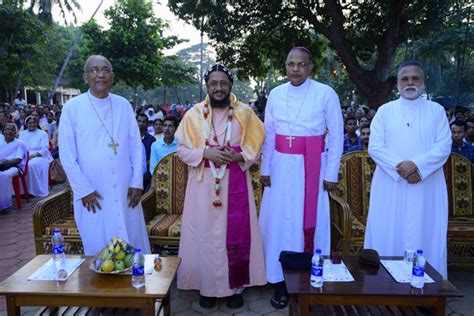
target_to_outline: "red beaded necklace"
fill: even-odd
[[[219,171],[218,172],[213,161],[209,160],[210,169],[215,179],[215,183],[214,187],[215,197],[213,204],[214,207],[218,207],[222,206],[222,202],[220,199],[220,195],[221,187],[220,183],[224,175],[227,164],[220,165]],[[208,117],[210,112],[209,107],[207,99],[204,104],[203,116],[204,118],[204,126],[205,144],[206,148],[210,147],[209,141],[211,134],[211,130],[209,127]],[[226,128],[224,132],[223,146],[230,147],[230,142],[233,114],[233,108],[234,107],[230,106],[227,121]],[[211,125],[213,134],[213,141],[220,146],[212,117],[211,118]]]

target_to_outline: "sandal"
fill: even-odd
[[[287,306],[289,301],[288,294],[283,294],[281,295],[275,292],[275,293],[271,299],[270,302],[273,307],[277,309],[283,309]]]

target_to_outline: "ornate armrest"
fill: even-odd
[[[41,242],[45,228],[61,219],[66,217],[73,212],[72,199],[72,192],[70,187],[68,185],[62,190],[38,202],[35,206],[33,214],[34,236],[36,246],[36,250],[38,254],[43,252]]]
[[[156,213],[156,198],[155,187],[152,186],[146,193],[142,196],[141,201],[142,206],[145,220],[145,223],[147,223],[155,217]]]
[[[342,255],[349,255],[352,233],[352,216],[349,204],[345,200],[338,196],[334,192],[329,193],[330,198],[331,234],[337,234],[341,241],[342,245]]]

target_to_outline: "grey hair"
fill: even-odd
[[[88,65],[90,64],[93,59],[104,59],[110,68],[110,69],[114,69],[113,68],[110,62],[105,56],[101,55],[92,55],[88,57],[84,65],[84,72],[87,72],[88,70]]]
[[[402,69],[409,66],[414,66],[418,67],[421,71],[424,76],[424,70],[423,66],[421,62],[416,60],[407,60],[409,61],[404,61],[400,63],[397,70],[397,74],[399,74]]]

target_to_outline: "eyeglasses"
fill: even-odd
[[[285,64],[288,68],[292,68],[296,67],[297,69],[302,68],[304,68],[308,66],[308,63],[302,62],[294,63],[296,62],[289,62]]]
[[[222,87],[229,87],[230,83],[229,81],[225,81],[225,80],[218,81],[214,80],[215,81],[210,81],[208,84],[209,86],[214,88],[220,85]]]
[[[102,72],[102,73],[107,75],[111,73],[112,71],[113,70],[108,67],[106,67],[100,68],[95,67],[86,71],[86,73],[92,73],[93,75],[97,75]]]

